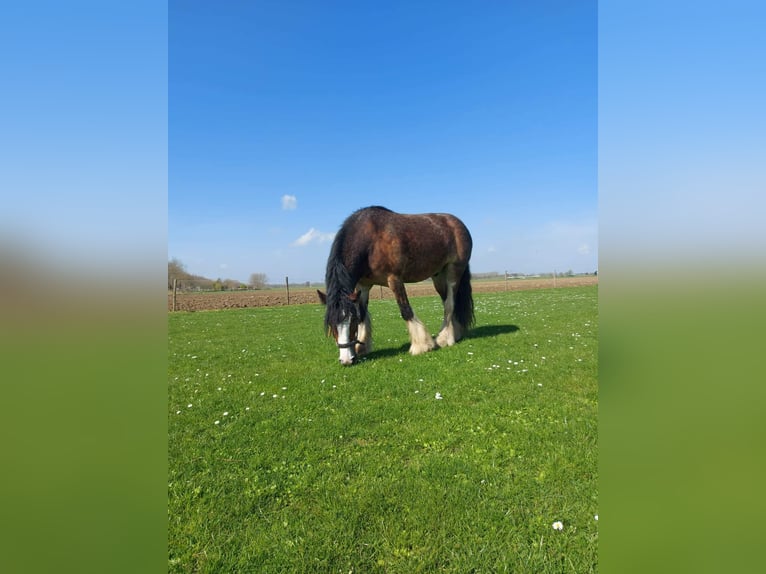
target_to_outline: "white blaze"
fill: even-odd
[[[347,319],[338,324],[338,332],[337,345],[347,345],[350,341],[350,319]],[[349,365],[353,363],[354,354],[351,347],[339,348],[340,353],[339,360],[344,365]]]

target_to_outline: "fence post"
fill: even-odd
[[[289,283],[289,278],[287,275],[285,278],[287,297],[287,303],[289,306],[290,302],[290,298]]]
[[[177,278],[174,278],[173,281],[172,305],[172,311],[175,312],[177,307],[176,304],[177,281]]]

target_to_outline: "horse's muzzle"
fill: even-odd
[[[349,366],[355,364],[357,361],[357,357],[354,351],[354,347],[360,342],[355,339],[347,343],[340,343],[336,345],[341,350],[339,360],[342,366]]]

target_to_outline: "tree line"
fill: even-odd
[[[185,265],[177,258],[172,258],[168,263],[168,290],[173,290],[174,280],[178,289],[187,290],[205,290],[218,291],[252,289],[264,289],[267,285],[267,276],[263,273],[252,273],[247,284],[237,280],[228,278],[224,279],[219,278],[215,279],[211,279],[203,276],[191,274],[187,270]]]

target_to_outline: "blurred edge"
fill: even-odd
[[[762,570],[759,526],[766,507],[762,490],[766,436],[763,326],[766,322],[766,228],[763,224],[766,177],[762,163],[766,147],[764,49],[757,29],[766,16],[764,4],[750,1],[685,3],[652,1],[637,3],[599,3],[599,145],[600,257],[599,266],[600,362],[599,430],[600,476],[599,569],[603,572],[741,572]]]
[[[600,400],[599,441],[600,463],[600,569],[606,572],[700,572],[751,571],[761,558],[758,525],[765,509],[761,488],[764,467],[763,446],[766,442],[763,413],[766,395],[763,383],[764,361],[762,325],[766,324],[765,277],[753,278],[746,268],[730,277],[709,281],[707,268],[676,270],[643,269],[644,277],[635,277],[634,271],[604,264],[611,270],[600,274]]]
[[[3,120],[0,229],[0,361],[2,365],[3,411],[0,428],[3,438],[3,471],[0,475],[0,572],[162,572],[167,570],[166,305],[167,138],[167,5],[148,1],[95,8],[93,3],[76,0],[68,3],[16,4],[5,10],[0,47],[14,55],[3,69],[8,88],[1,95]]]
[[[2,324],[0,328],[5,414],[0,425],[4,439],[2,552],[0,570],[7,572],[162,572],[165,566],[166,436],[166,298],[158,281],[147,282],[151,277],[164,281],[164,268],[135,270],[145,278],[139,283],[116,272],[104,281],[101,268],[97,277],[82,273],[69,277],[30,262],[30,253],[24,253],[25,265],[8,267],[6,251],[0,264]]]

